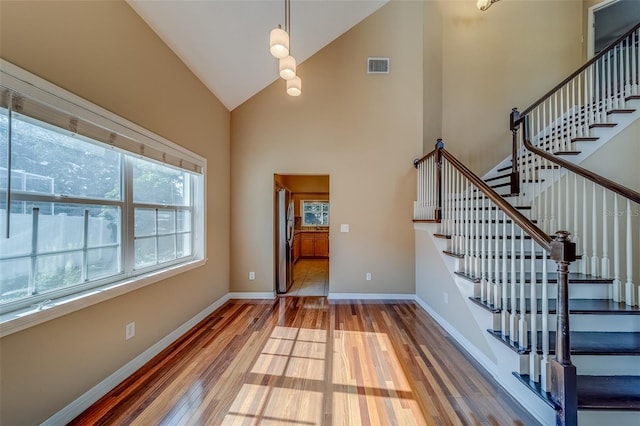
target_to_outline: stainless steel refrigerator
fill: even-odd
[[[277,251],[276,249],[277,262],[276,279],[277,285],[276,289],[278,293],[286,293],[293,282],[293,273],[292,250],[294,234],[294,206],[290,191],[283,189],[279,189],[277,193]]]

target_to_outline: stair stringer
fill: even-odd
[[[522,385],[513,375],[513,371],[523,372],[528,365],[528,356],[515,353],[488,333],[487,329],[492,328],[493,321],[492,314],[476,305],[468,298],[473,296],[473,284],[455,275],[458,261],[444,254],[446,242],[435,237],[438,225],[429,223],[414,223],[416,251],[416,294],[415,301],[437,321],[466,351],[473,358],[520,404],[543,425],[555,424],[555,410]],[[439,284],[444,293],[455,291],[456,295],[451,294],[450,298],[457,297],[465,301],[455,308],[465,307],[466,312],[452,311],[447,312],[433,297],[426,297],[425,287],[433,288],[433,283],[426,278],[433,278],[434,274],[438,276]],[[479,333],[465,332],[458,329],[454,324],[461,316],[473,318]],[[438,266],[445,270],[446,277],[433,271]],[[448,279],[448,283],[440,282]],[[438,265],[433,264],[437,261]]]

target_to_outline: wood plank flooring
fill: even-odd
[[[281,297],[273,301],[229,301],[188,333],[74,420],[71,425],[115,424],[164,425],[517,425],[534,425],[538,424],[492,381],[479,372],[436,323],[420,307],[409,301],[329,301],[324,297]]]

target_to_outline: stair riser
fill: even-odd
[[[635,332],[640,332],[640,315],[607,315],[585,314],[571,314],[570,321],[572,331]],[[488,313],[488,329],[496,330],[501,330],[501,313]],[[556,314],[550,314],[548,322],[549,330],[556,331]],[[541,330],[542,324],[542,315],[538,314],[537,319],[538,330]],[[525,318],[528,328],[530,328],[531,320],[530,314],[526,314]],[[508,335],[510,333],[502,333]],[[638,361],[640,364],[640,357]]]
[[[456,270],[459,272],[465,272],[473,276],[480,276],[482,271],[482,259],[472,256],[468,256],[465,264],[465,259],[460,259],[460,268]],[[502,277],[503,265],[503,258],[498,258],[498,270],[495,266],[495,258],[485,260],[493,262],[491,266],[494,276],[498,272]],[[547,260],[547,272],[557,272],[557,263],[552,260]],[[569,272],[579,273],[580,269],[579,262],[574,262],[569,265]],[[531,272],[531,259],[524,259],[524,272]],[[543,259],[536,259],[535,264],[536,272],[542,272]],[[520,272],[520,258],[515,258],[515,268],[516,272]],[[511,264],[511,259],[506,258],[507,273],[510,273],[512,269]],[[454,247],[450,244],[447,250],[452,251]],[[488,264],[485,264],[486,273],[488,273]]]
[[[571,314],[570,319],[571,331],[608,331],[613,332],[617,331],[624,332],[636,332],[640,331],[640,315],[609,315],[587,314]],[[556,315],[550,315],[549,320],[550,327],[555,331],[556,325]],[[539,320],[538,324],[541,324],[541,319],[539,315]],[[640,362],[640,358],[637,360]]]
[[[577,368],[581,375],[640,375],[640,356],[608,356],[586,355],[572,355],[572,362]]]
[[[601,426],[605,425],[626,426],[637,426],[639,413],[635,412],[609,411],[578,410],[578,424],[581,426]]]
[[[579,283],[573,284],[569,283],[569,297],[576,299],[605,299],[609,297],[610,289],[610,284],[585,284]],[[554,298],[557,294],[557,284],[548,284],[548,294]],[[531,288],[530,284],[525,284],[525,296],[528,300],[531,293]],[[536,284],[536,294],[539,299],[542,292],[542,284]],[[519,301],[520,289],[520,284],[516,283],[515,295]],[[510,283],[507,287],[507,294],[510,298],[512,290]]]

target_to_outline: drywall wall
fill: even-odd
[[[426,154],[433,150],[436,140],[443,137],[443,55],[442,51],[443,45],[442,35],[443,37],[441,1],[425,1],[424,5],[423,30],[423,79],[423,153]]]
[[[0,21],[0,57],[203,156],[208,159],[208,175],[206,183],[207,211],[207,244],[208,262],[205,266],[127,294],[8,336],[0,341],[1,400],[0,423],[4,425],[38,425],[228,292],[229,262],[229,112],[161,41],[124,1],[79,2],[75,1],[11,2],[2,1]],[[136,336],[125,343],[124,334],[125,324],[136,321]]]
[[[273,291],[273,174],[329,174],[331,213],[330,238],[330,293],[414,293],[414,270],[412,208],[415,191],[415,171],[411,162],[422,152],[422,2],[392,1],[298,67],[304,93],[295,99],[286,95],[284,81],[279,80],[231,112],[231,134],[232,188],[231,291]],[[389,57],[391,73],[382,75],[368,75],[366,71],[367,57]],[[350,224],[350,233],[340,233],[340,224]],[[248,281],[248,271],[256,271],[256,280]],[[365,281],[365,272],[373,273],[373,281]]]
[[[442,16],[443,136],[446,148],[477,174],[481,175],[510,154],[511,134],[509,127],[509,113],[513,107],[525,109],[582,64],[582,1],[568,0],[540,1],[536,0],[500,1],[484,12],[477,11],[474,0],[441,2]]]

